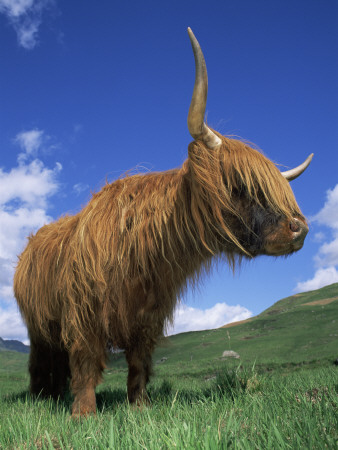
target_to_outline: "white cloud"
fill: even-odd
[[[84,192],[89,189],[89,185],[80,182],[80,183],[75,184],[73,187],[73,191],[74,191],[76,195],[80,195],[83,191]]]
[[[10,23],[13,27],[17,34],[18,44],[28,50],[34,49],[38,42],[38,33],[42,20],[43,11],[45,10],[56,2],[53,0],[0,0],[0,13],[6,15]]]
[[[225,303],[217,303],[211,308],[204,310],[199,309],[180,304],[177,308],[174,315],[174,325],[168,328],[167,334],[170,335],[190,331],[195,331],[218,328],[228,323],[244,320],[252,316],[252,312],[240,305],[232,306]]]
[[[322,225],[338,230],[338,183],[332,190],[328,190],[326,194],[326,200],[323,208],[311,219]]]
[[[16,166],[7,173],[0,168],[0,204],[5,211],[11,212],[12,207],[9,203],[15,200],[23,205],[29,205],[29,208],[37,208],[41,207],[45,208],[47,198],[56,192],[58,185],[55,178],[62,168],[61,164],[57,163],[54,169],[47,169],[40,160],[36,159],[29,164]]]
[[[17,134],[15,141],[25,152],[26,157],[22,158],[20,153],[18,157],[18,165],[8,171],[0,168],[0,331],[0,337],[12,338],[21,336],[25,328],[16,309],[13,296],[12,283],[17,257],[24,248],[27,236],[45,224],[51,221],[51,217],[47,214],[48,206],[48,199],[58,191],[59,187],[58,176],[62,166],[58,162],[53,169],[47,168],[42,161],[36,158],[32,159],[41,149],[44,132],[37,130],[32,130]]]
[[[17,32],[18,42],[23,48],[30,50],[36,46],[38,42],[38,30],[41,22],[37,17],[33,20],[29,19],[21,22],[20,25],[15,26],[16,32]]]
[[[315,233],[313,237],[313,240],[316,242],[321,242],[325,240],[325,234],[323,232],[319,231],[320,232]]]
[[[4,13],[10,17],[19,17],[27,12],[32,6],[34,2],[34,0],[0,0],[0,12]]]
[[[327,227],[331,230],[331,238],[324,243],[325,235],[321,230],[314,235],[316,242],[323,242],[320,247],[314,258],[317,269],[313,277],[305,282],[299,282],[294,290],[296,292],[314,290],[333,283],[338,282],[338,197],[338,183],[332,190],[328,190],[326,194],[326,200],[322,209],[311,219],[314,225],[319,225]]]
[[[317,270],[313,278],[308,280],[304,282],[299,282],[294,290],[296,292],[302,292],[319,289],[319,288],[338,282],[338,270],[334,267],[328,267],[326,268],[322,268]]]
[[[322,267],[329,266],[338,266],[338,236],[332,240],[321,245],[321,246],[318,253],[315,258],[315,260],[318,266]]]
[[[37,151],[42,144],[43,136],[44,134],[42,130],[34,129],[29,131],[24,131],[17,134],[15,140],[25,152],[23,155],[26,156],[25,153],[29,155],[36,155]],[[24,157],[19,155],[19,160]]]
[[[26,326],[22,322],[21,316],[16,306],[12,306],[8,309],[4,309],[0,307],[0,336],[4,339],[16,339],[26,343],[28,342],[28,338]]]

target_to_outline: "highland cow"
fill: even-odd
[[[288,182],[302,173],[311,161],[312,155],[300,166],[283,173],[265,156],[242,141],[228,138],[208,127],[204,121],[207,96],[207,73],[203,54],[192,30],[188,29],[195,59],[196,77],[188,119],[188,129],[194,140],[188,147],[188,158],[180,168],[163,172],[127,176],[103,187],[77,215],[64,217],[41,228],[29,241],[19,260],[14,280],[15,297],[28,328],[31,345],[29,365],[31,393],[57,397],[63,394],[69,378],[74,399],[72,410],[73,417],[96,412],[95,387],[100,383],[110,347],[124,349],[128,365],[127,393],[130,403],[147,401],[146,387],[152,370],[152,353],[166,326],[172,319],[177,300],[189,281],[195,282],[201,273],[209,268],[214,257],[223,258],[233,267],[243,258],[252,258],[258,255],[287,255],[300,249],[308,231],[306,221],[298,206]]]

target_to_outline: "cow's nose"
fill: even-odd
[[[297,218],[293,218],[290,222],[289,227],[293,234],[293,240],[303,242],[309,230],[309,229],[306,223],[301,220]]]

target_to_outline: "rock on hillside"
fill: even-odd
[[[240,358],[240,356],[237,352],[230,350],[228,351],[224,351],[222,355],[222,358],[230,358],[228,357],[238,359]]]

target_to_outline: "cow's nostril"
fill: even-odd
[[[294,218],[290,221],[289,226],[290,229],[293,234],[293,239],[300,240],[304,240],[309,230],[308,226],[307,226],[306,222],[303,221],[297,218]]]
[[[300,227],[298,223],[295,221],[291,221],[289,225],[291,231],[296,233],[300,231]]]

